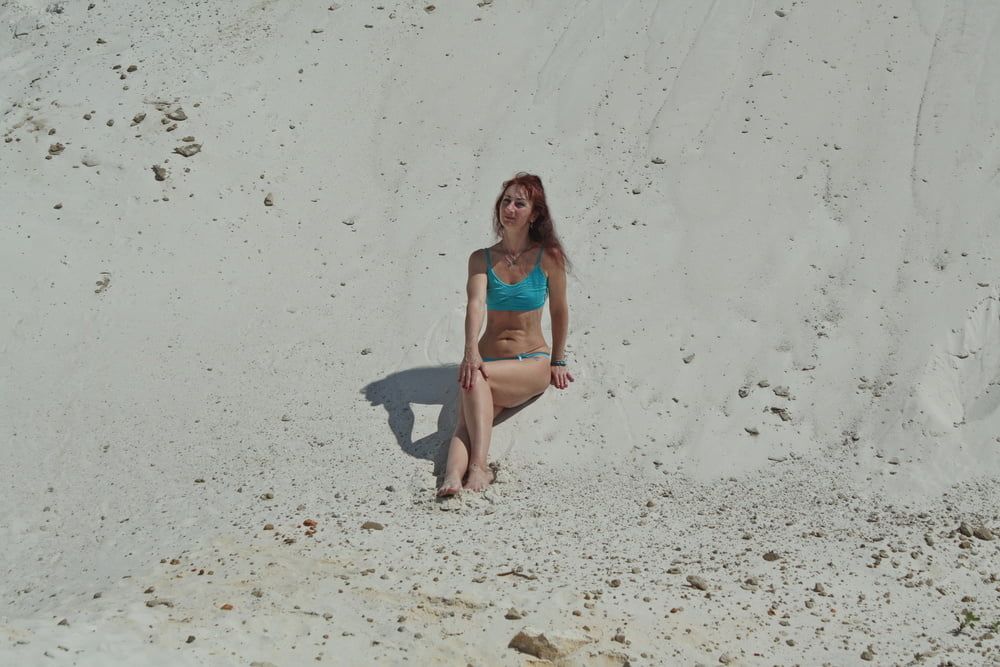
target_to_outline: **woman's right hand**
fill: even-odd
[[[462,388],[466,390],[471,390],[478,379],[480,372],[485,380],[488,376],[485,364],[479,356],[474,356],[466,356],[461,363],[459,369],[458,381]]]

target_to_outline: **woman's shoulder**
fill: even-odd
[[[565,257],[559,247],[546,247],[543,249],[542,264],[542,268],[548,273],[558,270],[565,271]]]
[[[469,257],[468,261],[470,269],[474,269],[480,272],[485,271],[487,260],[486,261],[487,251],[491,249],[487,247],[485,248],[478,248],[472,251]]]

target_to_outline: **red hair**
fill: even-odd
[[[504,182],[493,208],[493,226],[497,237],[502,237],[503,228],[500,221],[500,211],[501,201],[507,189],[511,186],[517,186],[523,189],[532,205],[532,210],[535,217],[529,228],[529,239],[547,250],[559,263],[568,269],[570,262],[554,229],[554,223],[546,199],[543,185],[539,176],[519,171],[513,178]]]

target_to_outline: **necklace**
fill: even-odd
[[[510,268],[517,265],[518,261],[522,255],[531,248],[526,248],[520,252],[514,253],[510,252],[504,249],[505,256],[504,258]]]

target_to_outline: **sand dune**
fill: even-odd
[[[0,181],[3,353],[0,399],[6,493],[0,495],[0,538],[5,546],[0,664],[432,664],[523,665],[802,664],[997,664],[1000,441],[1000,6],[986,0],[851,3],[664,0],[416,3],[170,2],[0,2]],[[432,498],[444,443],[454,425],[455,369],[462,350],[465,258],[491,240],[489,209],[502,180],[521,169],[541,174],[571,259],[569,354],[578,382],[500,418],[491,450],[499,481],[487,491],[444,502]],[[540,638],[509,643],[523,630]]]

